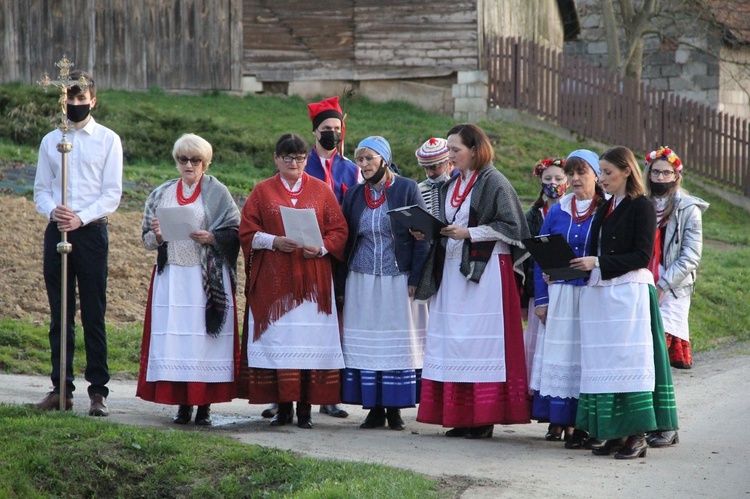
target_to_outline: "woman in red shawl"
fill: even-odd
[[[240,226],[240,241],[245,256],[247,308],[242,350],[241,392],[254,404],[279,402],[278,412],[271,421],[271,426],[282,426],[293,421],[292,404],[297,401],[297,427],[312,428],[311,404],[331,405],[340,402],[340,371],[344,366],[332,284],[331,257],[341,260],[348,233],[347,225],[335,196],[325,183],[304,173],[309,146],[297,135],[285,134],[277,142],[273,159],[280,173],[256,185],[243,208]],[[305,246],[285,236],[281,207],[314,210],[323,242],[322,246]]]

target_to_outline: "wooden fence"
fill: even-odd
[[[652,90],[645,84],[587,63],[558,51],[529,41],[512,38],[492,38],[485,43],[483,65],[489,76],[489,107],[513,108],[539,116],[597,141],[626,146],[643,155],[661,145],[668,145],[676,151],[686,165],[686,172],[712,181],[750,197],[750,132],[748,121],[724,114],[708,106],[662,91]]]

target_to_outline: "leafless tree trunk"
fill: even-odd
[[[660,0],[618,0],[619,10],[619,24],[612,0],[602,0],[602,13],[608,47],[608,59],[610,68],[625,76],[629,76],[640,80],[642,72],[643,48],[643,35],[649,30],[649,21],[658,14],[660,7]],[[624,29],[625,39],[625,53],[621,51],[619,44],[619,27]]]

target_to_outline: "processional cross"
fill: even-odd
[[[57,128],[62,132],[62,137],[56,148],[61,154],[61,205],[67,206],[68,161],[67,154],[72,150],[73,145],[67,138],[67,133],[70,129],[70,125],[67,119],[67,93],[70,86],[76,85],[84,92],[88,86],[88,80],[82,75],[77,81],[70,80],[70,68],[75,65],[63,55],[62,59],[55,64],[59,69],[58,80],[52,80],[46,72],[43,79],[37,82],[46,92],[51,86],[60,89],[60,96],[58,100],[61,108],[61,121]],[[67,284],[68,276],[67,267],[68,255],[72,250],[72,246],[67,239],[67,232],[61,231],[61,239],[56,248],[61,257],[61,307],[60,330],[60,370],[59,375],[60,411],[65,410],[67,382],[66,376],[67,350],[66,336],[67,332]]]

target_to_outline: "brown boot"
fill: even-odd
[[[60,396],[59,392],[52,391],[47,394],[41,401],[35,404],[30,404],[27,406],[40,410],[60,410]],[[71,410],[73,406],[73,397],[66,397],[65,404],[65,410]]]
[[[106,397],[102,395],[98,394],[94,394],[90,396],[91,403],[88,415],[92,416],[101,417],[105,417],[109,415],[108,408],[106,404]]]

